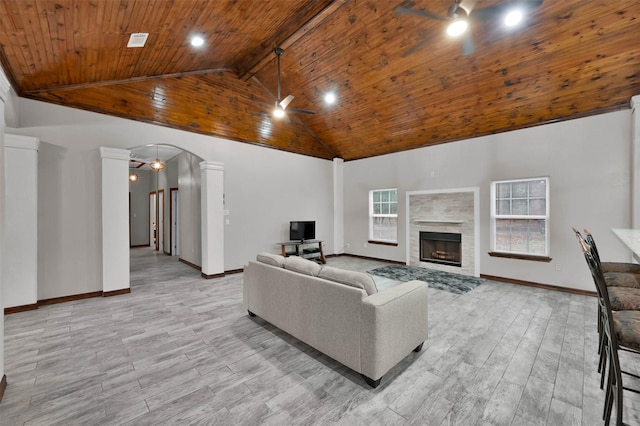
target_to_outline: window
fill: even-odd
[[[371,190],[369,196],[369,240],[375,242],[380,242],[397,243],[397,189],[386,189],[382,190]]]
[[[492,251],[497,252],[508,253],[532,256],[548,257],[549,253],[549,178],[533,178],[531,179],[500,181],[492,182],[491,192],[492,202],[491,212],[492,220]]]

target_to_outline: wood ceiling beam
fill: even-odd
[[[214,69],[209,69],[189,71],[173,73],[134,77],[124,79],[108,80],[95,82],[75,84],[51,87],[44,89],[40,89],[23,91],[22,93],[26,95],[37,95],[41,93],[47,93],[53,91],[66,91],[80,89],[99,87],[136,82],[158,79],[173,78],[177,78],[185,76],[210,74],[228,72],[234,71],[230,68],[216,68]]]
[[[250,56],[251,57],[259,57],[258,61],[248,65],[248,67],[237,66],[239,79],[247,81],[274,59],[273,48],[278,47],[286,50],[296,42],[319,26],[328,18],[345,4],[349,0],[334,0],[325,8],[283,40],[278,40],[284,30],[275,35],[269,40],[261,45],[267,49]],[[289,24],[290,25],[295,24],[295,19]]]

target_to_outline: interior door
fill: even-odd
[[[149,195],[149,246],[155,248],[157,251],[156,230],[156,193],[152,191]]]

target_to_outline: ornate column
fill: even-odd
[[[212,278],[224,275],[224,164],[210,161],[204,161],[200,163],[201,175],[201,221],[202,243],[202,258],[201,273],[204,278]]]
[[[333,187],[334,207],[333,209],[334,225],[333,250],[334,254],[340,254],[344,253],[344,169],[344,160],[340,158],[333,158]]]
[[[101,147],[100,151],[102,167],[102,259],[103,295],[107,296],[130,293],[129,225],[129,182],[128,178],[130,155],[129,150]]]
[[[636,229],[640,227],[640,94],[631,98],[631,153],[632,157],[631,172],[631,227]]]
[[[0,289],[4,289],[5,277],[4,279],[5,261],[5,240],[4,231],[7,225],[5,210],[5,173],[0,173]],[[3,73],[0,70],[0,165],[4,165],[5,161],[4,154],[5,112],[5,103],[9,97],[10,87],[9,83]],[[4,312],[0,312],[0,400],[1,402],[7,383],[4,364]],[[4,299],[2,295],[3,291],[0,291],[0,307],[4,308]]]
[[[37,261],[38,243],[38,160],[39,139],[33,137],[5,134],[5,204],[6,222],[11,225],[5,228],[4,281],[3,290],[4,306],[7,311],[14,312],[33,309],[37,309],[38,291],[38,265]]]

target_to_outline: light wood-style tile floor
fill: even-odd
[[[35,311],[10,315],[5,318],[5,369],[9,385],[0,406],[0,425],[196,424],[248,425],[324,424],[519,425],[599,425],[603,398],[596,369],[596,300],[588,297],[490,281],[464,296],[431,289],[429,306],[430,336],[422,352],[411,354],[383,378],[381,386],[373,391],[357,374],[261,320],[249,318],[242,306],[242,273],[211,280],[201,279],[198,272],[170,257],[143,248],[132,250],[132,294],[105,298],[97,298],[43,307]],[[345,256],[329,259],[330,265],[365,271],[382,264]],[[628,410],[629,423],[639,423],[635,410]]]

